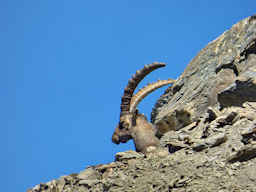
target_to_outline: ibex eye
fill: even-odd
[[[120,122],[119,125],[119,129],[127,129],[129,126],[130,125],[126,122]]]
[[[124,122],[119,122],[119,129],[123,129],[124,127]]]

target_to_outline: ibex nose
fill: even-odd
[[[112,142],[116,144],[120,144],[119,137],[114,133],[112,137]]]

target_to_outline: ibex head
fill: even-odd
[[[122,143],[126,143],[128,140],[132,139],[131,133],[132,123],[132,118],[133,118],[131,114],[127,114],[122,116],[121,115],[119,123],[116,128],[113,135],[112,136],[112,142],[114,142],[116,144]]]
[[[128,140],[133,139],[135,144],[136,150],[140,152],[144,151],[144,148],[149,145],[155,145],[156,141],[158,143],[157,139],[154,135],[155,131],[153,125],[149,123],[144,115],[138,113],[137,106],[141,100],[154,90],[163,86],[174,82],[174,80],[166,80],[158,81],[154,83],[150,84],[143,88],[134,95],[133,94],[137,86],[144,77],[155,69],[166,66],[164,63],[152,63],[154,64],[147,65],[142,69],[137,71],[132,77],[129,81],[125,89],[121,102],[121,106],[120,119],[118,124],[113,134],[112,138],[112,142],[116,144],[122,143],[126,143]]]

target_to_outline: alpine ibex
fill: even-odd
[[[149,122],[146,117],[138,112],[137,107],[140,101],[144,98],[150,93],[159,88],[165,85],[170,84],[176,81],[171,79],[165,80],[159,80],[155,83],[149,84],[140,90],[134,95],[133,94],[137,86],[144,77],[157,68],[163,67],[166,65],[163,63],[154,63],[147,65],[145,65],[143,69],[137,71],[132,77],[129,81],[128,84],[124,90],[123,96],[121,100],[121,108],[119,124],[117,126],[112,136],[112,142],[116,144],[125,143],[132,138],[137,152],[147,153],[151,147],[155,147],[154,148],[159,146],[159,139],[155,136],[156,130],[155,126]]]

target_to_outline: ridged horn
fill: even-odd
[[[122,116],[124,114],[129,113],[130,109],[131,98],[132,98],[134,91],[135,90],[137,86],[143,78],[154,70],[165,66],[165,64],[163,63],[154,62],[154,63],[147,65],[146,65],[140,70],[136,71],[136,72],[128,82],[128,83],[125,89],[124,88],[124,93],[121,100],[121,109],[120,116]]]
[[[175,82],[177,80],[169,79],[167,80],[158,80],[158,81],[151,84],[149,84],[141,89],[132,97],[130,105],[130,112],[133,113],[134,113],[137,107],[137,106],[143,98],[144,98],[149,94],[155,90],[159,88],[168,84],[171,84]]]

